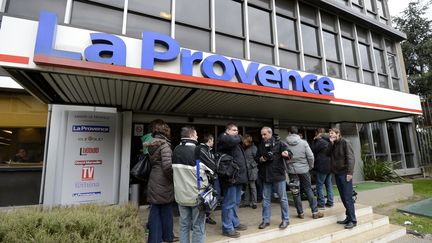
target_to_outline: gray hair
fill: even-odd
[[[263,126],[261,130],[267,130],[267,132],[270,132],[268,133],[273,134],[272,129],[271,127],[264,126],[264,128]]]

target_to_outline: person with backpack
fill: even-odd
[[[148,221],[149,234],[148,239],[148,243],[172,242],[178,239],[173,233],[173,219],[172,204],[174,201],[174,187],[173,180],[172,157],[172,151],[170,145],[170,127],[162,120],[158,119],[158,120],[153,121],[152,131],[151,129],[153,139],[150,141],[143,144],[148,150],[151,166],[151,170],[147,187],[147,200],[151,206]]]
[[[248,182],[246,162],[244,151],[241,145],[241,137],[238,133],[238,126],[232,122],[226,125],[226,131],[218,137],[218,144],[217,148],[222,157],[229,157],[232,159],[227,163],[219,164],[218,172],[220,176],[224,196],[221,208],[222,208],[222,231],[223,235],[233,238],[241,237],[239,231],[243,231],[247,229],[246,225],[240,223],[240,219],[238,217],[237,211],[241,201],[241,192],[242,186]],[[221,171],[222,167],[231,171]],[[230,179],[225,175],[230,174]]]

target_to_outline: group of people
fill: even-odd
[[[218,198],[221,202],[222,235],[234,238],[240,237],[240,232],[248,229],[247,225],[241,223],[238,214],[238,209],[241,203],[242,191],[245,187],[245,201],[253,208],[257,207],[257,190],[255,181],[260,178],[262,185],[262,221],[258,226],[259,230],[270,226],[271,210],[271,198],[274,193],[278,194],[281,210],[281,221],[278,228],[285,229],[289,224],[287,185],[294,184],[306,192],[312,212],[312,218],[316,219],[325,216],[317,210],[333,206],[333,198],[331,190],[331,173],[334,173],[343,203],[346,209],[346,219],[337,223],[345,224],[345,228],[351,228],[356,225],[356,221],[352,196],[352,177],[354,165],[353,151],[349,143],[341,137],[339,129],[330,129],[329,134],[324,131],[318,131],[311,148],[306,141],[299,138],[297,127],[291,127],[286,142],[275,135],[270,127],[262,127],[261,132],[262,141],[255,147],[251,135],[239,135],[238,125],[231,123],[227,124],[224,132],[217,139],[217,153],[213,152],[214,138],[211,134],[205,134],[202,143],[198,143],[198,134],[193,126],[185,126],[181,128],[181,141],[172,151],[170,142],[170,127],[161,119],[151,122],[151,137],[143,138],[143,146],[148,151],[152,168],[147,189],[147,200],[151,206],[148,221],[149,235],[148,242],[171,242],[179,240],[183,242],[205,242],[205,223],[216,223],[207,212],[201,211],[197,204],[197,195],[211,185],[218,193]],[[237,170],[232,179],[218,175],[218,158],[221,154],[229,155]],[[180,232],[179,239],[173,234],[173,217],[172,208],[174,201],[178,204]],[[318,194],[318,202],[314,197],[311,187],[310,171],[315,167],[317,172]],[[304,218],[300,193],[293,193],[298,218]],[[324,184],[327,189],[327,202],[325,202],[322,190]],[[287,180],[288,172],[290,180]]]

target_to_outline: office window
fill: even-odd
[[[305,55],[304,60],[305,58],[305,70],[306,72],[317,73],[322,73],[322,71],[321,58],[317,58]]]
[[[295,21],[291,19],[285,18],[281,16],[277,16],[278,39],[279,47],[280,48],[281,48],[293,50],[298,50],[297,35],[296,27],[295,25]]]
[[[357,27],[358,46],[360,54],[361,64],[362,62],[363,73],[364,83],[366,84],[373,85],[375,84],[374,71],[372,64],[372,59],[370,58],[373,58],[372,54],[370,50],[370,44],[367,30],[359,27]]]
[[[176,0],[176,14],[175,37],[179,42],[181,46],[196,50],[205,51],[207,52],[210,51],[210,4],[209,0],[202,0],[198,1],[190,0]]]
[[[216,45],[216,52],[225,55],[233,57],[243,58],[245,57],[244,46],[244,39],[243,16],[242,3],[236,1],[230,0],[220,0],[215,2],[215,21],[216,35],[215,39]]]
[[[215,23],[216,31],[236,36],[244,37],[243,22],[243,18],[242,3],[231,0],[216,0],[215,3]]]
[[[274,62],[273,47],[267,46],[268,45],[263,45],[251,42],[250,45],[250,58],[252,61],[261,62],[259,63],[273,64]]]
[[[316,8],[305,4],[299,3],[300,11],[301,21],[307,23],[314,25],[317,25],[316,12]]]
[[[337,33],[336,24],[336,20],[335,16],[332,15],[328,13],[321,11],[321,14],[322,28],[330,31],[335,32]]]
[[[383,46],[382,37],[375,33],[373,33],[372,36],[374,51],[375,62],[378,74],[379,84],[379,86],[385,88],[389,88],[389,84],[386,66],[385,63],[384,51]]]
[[[138,13],[142,13],[150,15],[157,17],[160,17],[169,20],[171,20],[171,0],[160,0],[156,1],[150,0],[128,0],[128,9],[129,11],[133,11]]]
[[[252,4],[259,7],[269,9],[271,8],[270,0],[249,0],[248,3],[248,4]]]
[[[210,6],[209,0],[198,0],[200,1],[192,0],[176,0],[176,22],[180,22],[182,23],[200,27],[205,28],[210,28],[210,9],[209,4]]]
[[[259,42],[264,43],[271,44],[273,43],[272,36],[270,16],[270,12],[266,11],[253,7],[249,6],[248,8],[249,20],[249,30],[250,40]]]
[[[359,74],[359,70],[356,51],[354,46],[355,41],[353,31],[353,24],[341,19],[339,19],[340,26],[342,38],[342,49],[343,47],[345,61],[346,77],[347,80],[359,82],[360,79]]]
[[[386,45],[386,48],[388,64],[390,69],[390,73],[394,90],[401,90],[400,83],[400,78],[399,78],[397,62],[396,55],[396,51],[394,46],[393,43],[388,40],[385,41]]]
[[[323,31],[323,35],[324,47],[326,53],[327,71],[327,75],[332,77],[336,77],[340,78],[341,76],[341,65],[339,51],[339,47],[337,39],[337,34],[332,33],[325,31]]]
[[[374,5],[374,0],[364,0],[364,2],[366,10],[366,15],[372,18],[375,18],[376,14],[375,8]]]
[[[195,50],[206,51],[210,51],[210,32],[199,29],[181,25],[182,24],[176,24],[176,40],[180,42],[180,46],[188,48]]]
[[[279,50],[280,66],[285,67],[291,69],[295,69],[299,70],[300,69],[300,65],[299,54],[298,52],[287,51],[280,49]]]
[[[317,28],[307,25],[303,24],[301,25],[302,31],[303,45],[304,51],[305,53],[310,55],[319,56],[321,55],[319,45],[318,35],[318,31]]]
[[[359,46],[361,58],[363,68],[366,69],[372,70],[372,65],[371,60],[370,56],[371,58],[369,47],[368,45],[359,43]]]
[[[216,34],[216,49],[218,54],[226,55],[227,56],[240,58],[244,58],[244,42],[242,39],[236,38],[231,37],[226,35]]]
[[[385,4],[383,0],[377,0],[377,8],[378,14],[380,18],[380,22],[385,23],[383,24],[387,24],[388,18],[388,17],[385,10]]]
[[[272,31],[271,18],[270,11],[257,8],[253,6],[248,6],[249,31],[250,41],[250,59],[254,61],[261,62],[269,64],[274,64],[274,59],[273,51],[274,47],[273,44]]]
[[[280,14],[293,18],[295,18],[295,1],[293,0],[285,0],[281,1],[277,1],[275,2],[276,8],[277,13]]]
[[[123,19],[123,9],[106,6],[99,5],[95,5],[78,1],[74,1],[72,9],[71,24],[77,26],[94,30],[119,34],[121,34]],[[109,18],[106,17],[109,16]]]
[[[9,0],[6,5],[5,12],[11,15],[33,19],[39,19],[39,15],[42,10],[56,13],[57,17],[58,17],[57,22],[62,24],[64,21],[65,12],[67,0],[37,0],[39,1],[31,0]]]
[[[344,51],[345,63],[350,65],[353,66],[357,66],[357,61],[354,43],[354,41],[343,37],[342,40],[343,47]]]
[[[347,37],[354,38],[353,30],[353,26],[352,23],[345,21],[341,19],[339,19],[340,26],[341,32],[342,35]]]
[[[138,38],[142,38],[142,32],[149,31],[157,32],[165,34],[170,36],[170,27],[171,25],[169,21],[164,21],[160,19],[148,16],[129,13],[128,15],[126,29],[126,35],[132,37]]]

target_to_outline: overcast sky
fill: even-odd
[[[401,12],[407,7],[409,2],[412,2],[416,0],[388,0],[389,11],[391,16],[394,17],[392,16],[400,15]],[[426,17],[431,20],[432,20],[432,6],[430,6],[428,11],[424,17]],[[424,3],[428,0],[423,0],[423,4]]]

